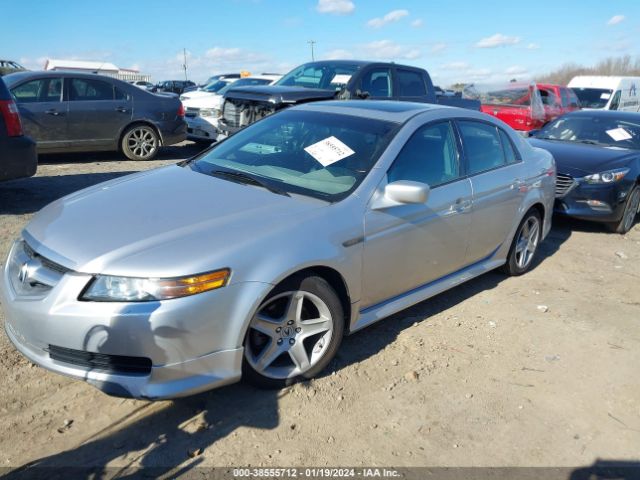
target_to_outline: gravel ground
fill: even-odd
[[[194,466],[372,466],[589,466],[598,459],[640,461],[640,332],[640,224],[625,236],[610,234],[597,225],[557,220],[535,268],[525,276],[510,279],[493,272],[417,305],[345,339],[337,358],[321,378],[280,391],[259,391],[241,383],[186,399],[153,403],[108,397],[86,384],[48,372],[31,364],[16,352],[4,334],[0,336],[0,423],[0,463],[8,468],[25,465],[118,467],[155,466],[164,471],[187,471]],[[37,177],[0,183],[0,258],[4,261],[11,243],[35,211],[62,195],[121,175],[169,164],[198,152],[195,145],[189,143],[165,149],[159,159],[151,162],[124,161],[113,154],[43,156]]]

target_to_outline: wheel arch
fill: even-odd
[[[133,120],[123,127],[119,133],[117,145],[119,150],[122,150],[122,141],[125,134],[131,127],[139,125],[149,126],[154,130],[157,135],[159,139],[159,147],[163,146],[163,138],[161,133],[159,129],[153,122],[146,120]]]
[[[273,288],[293,277],[300,276],[317,276],[325,280],[331,286],[338,296],[342,306],[345,319],[344,320],[345,329],[348,330],[351,318],[351,298],[348,286],[344,277],[340,272],[333,268],[325,265],[315,265],[303,268],[290,273],[284,277],[275,282]]]

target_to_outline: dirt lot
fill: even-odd
[[[625,237],[606,233],[601,226],[557,220],[535,269],[521,278],[508,278],[493,272],[398,314],[345,340],[338,357],[322,378],[281,391],[262,391],[240,384],[183,400],[152,403],[108,397],[86,384],[53,374],[31,364],[17,353],[3,333],[0,340],[0,463],[9,468],[33,462],[38,465],[149,466],[190,468],[195,465],[236,466],[370,465],[387,466],[587,466],[597,460],[640,460],[640,224]],[[36,177],[0,184],[0,259],[5,260],[10,244],[34,212],[56,198],[76,190],[126,173],[167,164],[195,153],[195,146],[189,144],[165,150],[162,159],[147,163],[124,161],[111,154],[44,157]]]

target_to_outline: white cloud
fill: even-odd
[[[540,48],[540,45],[536,43],[530,43],[524,48],[531,50],[535,50]]]
[[[411,26],[414,28],[418,28],[422,27],[424,23],[422,19],[416,19],[411,22]]]
[[[448,44],[440,42],[442,43],[437,43],[431,46],[429,50],[431,54],[432,53],[435,54],[440,53],[447,49],[447,45]]]
[[[623,15],[615,15],[609,19],[606,24],[609,26],[617,25],[625,20],[625,16]]]
[[[322,58],[326,60],[332,60],[351,59],[355,56],[349,51],[344,49],[336,49],[328,52],[322,55]]]
[[[517,44],[521,41],[520,37],[513,37],[504,35],[500,33],[496,33],[496,34],[482,39],[475,44],[475,47],[480,48],[494,48],[502,46],[513,45]]]
[[[470,67],[468,63],[460,61],[455,61],[457,62],[452,62],[445,64],[442,65],[441,68],[447,70],[469,70]]]
[[[410,14],[407,10],[393,10],[388,13],[382,17],[374,18],[368,21],[367,24],[369,27],[376,28],[380,28],[390,23],[397,22]]]
[[[316,9],[319,13],[326,14],[344,15],[349,14],[353,12],[355,8],[353,1],[349,0],[318,0],[318,5],[317,3]]]
[[[507,68],[505,71],[506,74],[511,75],[520,75],[528,73],[527,69],[521,66],[512,66]]]
[[[421,57],[421,52],[417,49],[411,47],[398,44],[396,42],[389,40],[381,40],[368,43],[363,46],[364,53],[371,58],[384,60],[405,59],[415,59]]]

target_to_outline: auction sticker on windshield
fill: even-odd
[[[317,161],[326,167],[355,153],[355,152],[334,136],[331,136],[320,141],[305,148],[304,150],[312,156]]]
[[[632,138],[632,134],[631,136],[624,128],[619,127],[619,128],[608,130],[606,132],[613,140],[618,141],[628,140]]]
[[[351,75],[347,74],[336,74],[331,81],[331,84],[341,84],[346,85],[349,81],[351,77]]]

